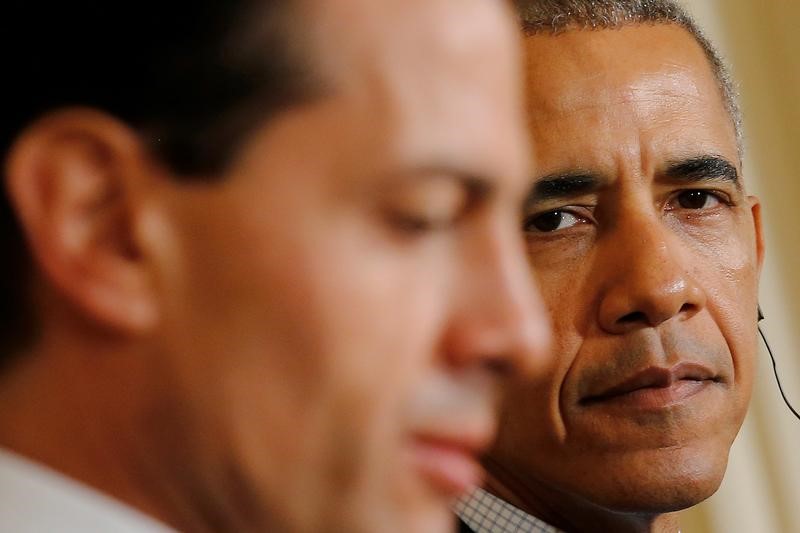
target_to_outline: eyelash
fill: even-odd
[[[730,207],[734,205],[734,203],[729,195],[722,191],[711,189],[685,189],[674,192],[667,204],[675,202],[681,195],[686,193],[699,192],[713,197],[720,202],[720,204]],[[682,209],[699,211],[701,209],[696,209],[677,207],[673,209]]]
[[[384,213],[385,219],[389,227],[403,235],[410,237],[419,237],[447,231],[452,229],[460,223],[469,212],[472,207],[468,205],[460,208],[455,212],[449,212],[444,216],[439,214],[435,215],[422,214],[405,210],[397,209],[389,209]]]
[[[433,221],[421,216],[412,215],[401,213],[393,212],[388,214],[387,218],[390,225],[398,231],[409,236],[417,236],[426,234],[434,231],[443,229],[448,226],[448,222],[437,221]]]
[[[563,214],[567,214],[579,219],[578,225],[593,223],[594,221],[591,216],[587,216],[587,212],[594,206],[582,205],[571,205],[532,214],[523,218],[523,231],[527,233],[552,234],[562,231],[557,229],[549,231],[545,230],[532,229],[531,227],[537,219],[546,215],[559,213]],[[735,205],[730,196],[722,191],[707,189],[683,189],[674,192],[670,197],[666,204],[666,210],[670,211],[678,209],[689,211],[708,211],[715,208],[686,208],[681,206],[669,207],[669,205],[677,202],[681,195],[688,193],[697,192],[705,194],[714,198],[723,205],[729,207]]]
[[[535,221],[546,215],[559,213],[563,214],[567,214],[572,216],[579,220],[578,224],[587,224],[595,222],[591,216],[591,210],[593,206],[583,205],[575,205],[573,206],[567,206],[537,213],[524,217],[523,222],[523,231],[527,233],[535,232],[541,234],[553,234],[564,230],[555,230],[549,231],[530,228],[535,222]]]

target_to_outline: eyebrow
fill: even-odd
[[[497,186],[496,182],[489,177],[472,172],[466,169],[455,166],[439,165],[430,165],[417,170],[416,174],[419,181],[426,181],[442,179],[449,180],[457,184],[464,189],[469,196],[476,199],[481,199],[492,196],[496,191]]]
[[[732,163],[723,157],[715,155],[704,155],[684,160],[670,163],[662,175],[667,178],[687,183],[710,182],[726,182],[734,184],[738,189],[742,189],[738,171]]]
[[[393,179],[388,187],[407,185],[411,183],[421,183],[439,180],[451,181],[465,192],[471,203],[486,201],[497,193],[497,181],[488,177],[457,166],[442,164],[431,164],[409,169],[405,171],[393,174]],[[387,187],[382,184],[382,188]]]
[[[595,192],[606,182],[603,177],[591,172],[579,171],[550,174],[537,179],[525,202],[526,207],[544,201],[558,199],[567,199]],[[662,175],[667,178],[688,183],[711,182],[729,182],[741,189],[739,174],[734,164],[722,156],[714,155],[703,155],[669,163]]]
[[[599,176],[589,172],[578,171],[550,174],[538,179],[526,199],[525,204],[529,206],[542,201],[557,199],[565,199],[591,193],[597,191],[605,181]]]

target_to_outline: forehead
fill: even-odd
[[[524,121],[521,115],[521,79],[518,35],[505,5],[494,0],[339,0],[331,2],[318,2],[313,18],[318,26],[316,33],[317,56],[323,73],[353,112],[373,117],[370,126],[374,135],[382,135],[393,143],[393,149],[403,157],[462,158],[468,153],[476,165],[491,166],[506,160],[509,148],[524,152]]]
[[[578,153],[601,159],[608,163],[626,153],[662,160],[666,158],[676,159],[701,153],[724,155],[732,161],[738,160],[735,131],[710,64],[703,50],[687,30],[671,24],[629,26],[618,29],[568,31],[558,35],[535,35],[526,38],[526,66],[529,120],[534,133],[538,156],[545,158],[551,156],[574,159]]]
[[[316,26],[313,32],[321,69],[341,87],[362,86],[369,76],[395,81],[394,86],[425,81],[432,85],[442,78],[478,81],[474,71],[483,68],[508,68],[516,58],[513,54],[516,39],[507,10],[494,0],[370,0],[336,0],[329,2],[319,0],[310,18]]]

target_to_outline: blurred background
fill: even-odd
[[[766,319],[762,325],[775,355],[784,389],[796,408],[800,408],[800,148],[800,2],[792,0],[682,0],[727,60],[740,89],[746,134],[745,181],[750,191],[761,198],[767,245],[767,258],[762,276],[760,300]],[[720,491],[708,501],[686,514],[682,523],[683,533],[800,533],[800,421],[794,419],[780,399],[767,352],[762,345],[759,352],[759,371],[752,404],[743,430],[733,448],[727,475]]]

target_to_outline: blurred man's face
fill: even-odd
[[[501,436],[490,462],[500,477],[513,478],[550,509],[596,504],[619,511],[662,512],[690,506],[714,493],[723,476],[730,446],[743,420],[751,391],[756,338],[757,281],[762,255],[757,200],[744,193],[734,128],[704,53],[687,32],[677,26],[658,25],[535,36],[526,39],[529,113],[537,168],[524,221],[532,269],[540,283],[554,329],[554,357],[546,373],[511,389],[506,399]]]
[[[159,258],[164,311],[160,351],[168,379],[160,411],[167,424],[168,453],[180,477],[212,511],[243,510],[252,523],[276,531],[447,531],[451,524],[448,501],[479,479],[474,457],[494,435],[492,384],[500,369],[530,367],[541,355],[548,335],[539,298],[528,273],[517,223],[529,170],[513,25],[499,2],[484,0],[353,0],[316,5],[309,33],[315,37],[316,66],[329,87],[326,95],[270,121],[243,146],[229,170],[215,185],[180,184],[167,179],[152,200],[164,235]]]

